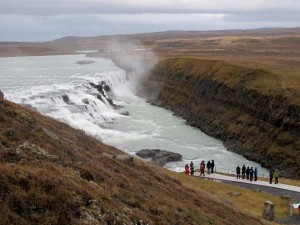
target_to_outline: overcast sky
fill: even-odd
[[[268,27],[300,27],[300,0],[0,0],[0,41],[42,41],[51,40],[65,36],[94,36],[106,34],[122,34],[148,32],[171,30],[209,30],[242,29]]]

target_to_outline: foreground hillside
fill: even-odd
[[[251,224],[262,224],[259,220],[249,216],[223,203],[205,192],[197,191],[184,187],[180,181],[170,177],[158,169],[136,159],[132,160],[117,149],[103,144],[79,130],[75,130],[64,124],[12,103],[4,100],[0,100],[0,224],[140,224],[228,224],[232,225]]]
[[[162,61],[154,68],[150,77],[146,82],[145,88],[153,103],[172,110],[178,115],[186,119],[188,123],[199,128],[206,133],[222,140],[228,149],[243,155],[250,160],[256,161],[268,168],[279,168],[282,176],[300,178],[300,113],[299,94],[297,88],[286,90],[282,84],[283,78],[265,70],[228,64],[223,61],[185,58],[175,58]]]

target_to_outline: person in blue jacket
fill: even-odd
[[[254,181],[257,181],[258,174],[258,170],[257,167],[255,167],[254,172]]]

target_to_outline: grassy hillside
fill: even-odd
[[[130,161],[126,155],[117,149],[103,144],[79,130],[75,130],[64,124],[12,103],[4,100],[0,100],[0,224],[133,224],[226,224],[230,225],[253,224],[263,224],[255,216],[247,214],[227,203],[200,190],[194,190],[184,185],[176,178],[172,178],[159,169],[136,159]]]
[[[264,69],[234,65],[218,60],[204,60],[189,58],[170,58],[162,61],[154,68],[150,77],[145,84],[145,88],[154,103],[172,110],[178,115],[186,119],[189,124],[198,127],[206,133],[222,140],[228,149],[243,155],[247,158],[258,162],[267,167],[279,168],[283,176],[300,178],[300,116],[300,106],[299,102],[300,98],[297,94],[292,95],[282,84],[280,78],[275,74]]]

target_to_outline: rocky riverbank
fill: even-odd
[[[199,128],[206,133],[223,141],[227,149],[239,153],[251,160],[258,162],[263,166],[269,168],[279,168],[283,176],[296,178],[300,179],[300,106],[292,103],[285,95],[285,90],[278,82],[275,75],[267,71],[230,65],[221,61],[214,61],[191,59],[180,59],[168,59],[159,63],[153,70],[150,76],[145,83],[145,92],[152,103],[174,111],[177,115],[187,120],[188,124]]]

